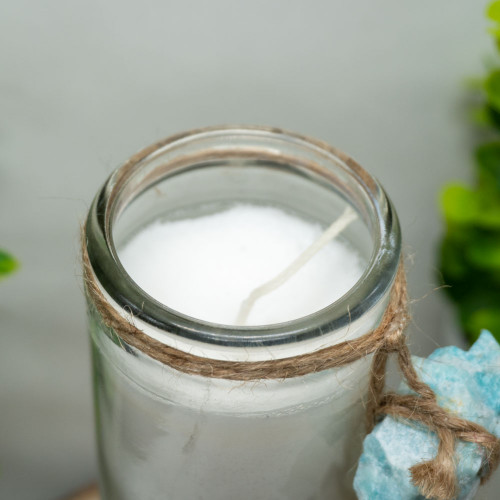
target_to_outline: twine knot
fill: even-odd
[[[381,349],[388,354],[400,351],[402,345],[406,343],[406,339],[404,333],[407,325],[407,321],[397,321],[397,324],[391,325],[388,329],[383,342]]]

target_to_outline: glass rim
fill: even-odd
[[[377,304],[390,290],[399,264],[401,249],[401,233],[397,215],[390,200],[377,180],[346,154],[322,141],[299,134],[272,127],[239,125],[200,128],[174,135],[141,150],[110,175],[92,202],[85,225],[85,242],[91,267],[101,287],[114,302],[134,317],[168,334],[203,343],[236,347],[258,347],[292,343],[313,339],[346,328]],[[346,294],[324,308],[305,316],[285,322],[266,325],[244,326],[219,324],[188,316],[157,301],[136,284],[123,267],[118,257],[113,236],[113,224],[119,216],[118,202],[128,179],[152,158],[180,145],[212,136],[227,137],[246,134],[288,141],[322,154],[342,169],[354,180],[370,201],[374,237],[371,257],[358,281]],[[143,192],[139,191],[126,202],[125,206]]]

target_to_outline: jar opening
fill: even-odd
[[[346,155],[321,142],[281,130],[257,127],[228,127],[204,129],[178,135],[141,151],[111,175],[93,202],[86,225],[87,246],[90,262],[100,285],[118,307],[125,308],[135,317],[156,329],[184,338],[206,343],[230,346],[261,346],[291,343],[314,338],[344,328],[359,318],[385,297],[392,284],[399,261],[400,247],[400,233],[397,218],[390,202],[378,182]],[[339,299],[314,313],[287,322],[244,327],[214,323],[193,318],[174,310],[151,297],[134,282],[120,262],[118,249],[142,227],[161,218],[178,220],[215,212],[239,202],[275,206],[306,219],[328,225],[350,204],[360,217],[346,235],[362,253],[367,263],[365,270],[355,285]]]

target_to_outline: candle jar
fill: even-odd
[[[85,247],[95,281],[111,307],[129,320],[149,338],[178,350],[207,359],[250,362],[282,359],[311,352],[367,334],[377,326],[384,312],[400,258],[400,232],[396,213],[379,183],[349,157],[321,142],[276,129],[253,127],[224,127],[199,130],[177,135],[141,151],[111,175],[92,203],[85,228]],[[159,361],[150,353],[130,345],[103,320],[90,298],[88,302],[101,491],[103,498],[117,500],[157,499],[174,500],[321,500],[353,497],[352,480],[364,433],[364,399],[367,394],[371,360],[370,354],[348,365],[299,376],[241,381],[185,373]],[[279,207],[302,218],[328,225],[350,204],[359,216],[342,234],[367,262],[358,283],[337,301],[311,315],[283,323],[257,326],[235,326],[210,323],[175,311],[146,294],[126,273],[116,251],[143,227],[156,220],[173,220],[215,213],[237,201]]]

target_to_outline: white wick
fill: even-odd
[[[241,304],[236,320],[236,324],[242,326],[246,324],[249,315],[255,304],[259,299],[275,290],[281,286],[294,275],[328,243],[341,233],[347,226],[357,218],[357,214],[349,205],[339,218],[334,221],[322,234],[293,261],[289,265],[273,278],[265,283],[253,289],[247,297]]]

